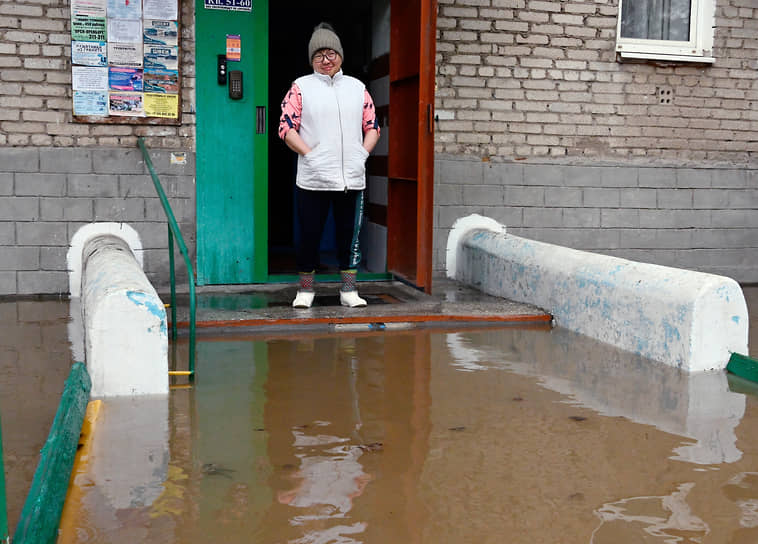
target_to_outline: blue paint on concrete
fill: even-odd
[[[740,316],[736,315],[733,315],[731,319],[734,323],[739,324],[740,322]]]
[[[155,302],[154,299],[145,293],[136,291],[126,291],[126,297],[139,306],[143,306],[151,313],[155,316],[158,317],[161,323],[160,330],[161,334],[167,334],[167,319],[164,305]]]

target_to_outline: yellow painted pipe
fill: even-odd
[[[99,415],[102,404],[102,400],[96,400],[88,403],[79,439],[79,447],[75,456],[66,497],[59,525],[59,535],[56,544],[65,544],[78,542],[77,535],[78,522],[87,519],[82,512],[83,487],[87,487],[87,482],[77,481],[80,475],[84,477],[89,471],[88,466],[92,444],[95,424]]]
[[[190,376],[194,373],[191,371],[169,371],[169,375],[172,376]]]

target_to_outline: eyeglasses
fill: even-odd
[[[333,50],[328,50],[322,53],[316,53],[313,57],[313,61],[317,63],[323,62],[324,60],[333,61],[337,58],[337,52]]]

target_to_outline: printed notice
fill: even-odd
[[[74,91],[108,91],[108,68],[81,66],[72,66],[72,86]]]
[[[117,67],[111,66],[108,73],[109,85],[110,90],[133,92],[141,92],[143,89],[143,74],[142,70],[128,67]]]
[[[83,15],[102,18],[106,17],[106,0],[71,0],[71,11],[72,15]]]
[[[159,94],[151,93],[145,93],[144,98],[144,114],[149,117],[170,118],[178,118],[179,114],[178,109],[178,95]]]
[[[241,39],[240,35],[226,35],[226,57],[227,61],[241,61]]]
[[[110,115],[121,116],[125,116],[144,117],[144,112],[143,96],[142,93],[131,93],[111,92],[109,95],[109,111]]]
[[[144,72],[143,81],[143,90],[147,93],[176,94],[179,92],[178,77],[178,71],[173,70],[149,69]]]
[[[205,9],[214,9],[232,11],[246,11],[248,12],[252,11],[252,0],[204,0],[204,5]]]
[[[170,46],[153,46],[145,45],[144,50],[144,67],[147,69],[153,69],[155,68],[167,70],[178,70],[178,47]]]
[[[109,18],[128,19],[142,19],[142,2],[138,0],[107,0],[107,14]]]
[[[142,68],[143,64],[143,46],[141,43],[131,44],[127,44],[108,42],[108,64],[113,65],[135,68]]]
[[[145,19],[143,29],[144,43],[151,45],[159,45],[178,46],[178,25],[176,21],[158,20],[153,20]]]
[[[97,91],[74,91],[73,96],[73,111],[74,115],[90,116],[89,115],[108,116],[108,93]]]
[[[73,15],[71,22],[71,28],[72,40],[81,41],[97,41],[99,42],[106,41],[106,19],[103,17],[94,17],[86,15]]]
[[[114,19],[108,18],[108,41],[122,43],[142,43],[142,24],[141,20],[134,20]]]
[[[178,4],[177,0],[143,0],[143,18],[149,19],[178,20]]]
[[[73,41],[71,45],[72,63],[77,65],[96,66],[107,66],[107,51],[106,42],[95,42]]]

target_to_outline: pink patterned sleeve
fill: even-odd
[[[302,107],[302,95],[298,86],[294,82],[292,86],[281,103],[281,112],[278,134],[281,139],[285,138],[290,129],[299,131],[301,119]]]
[[[363,134],[374,128],[380,134],[380,127],[377,119],[374,102],[367,89],[364,93],[363,127]]]

